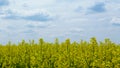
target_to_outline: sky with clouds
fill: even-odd
[[[100,41],[104,40],[104,38],[110,38],[113,42],[120,43],[120,37],[119,39],[120,33],[120,0],[33,0],[0,0],[0,43],[4,44],[8,42],[9,41],[13,41],[11,42],[16,43],[22,40],[23,39],[28,40],[35,39],[33,40],[38,40],[39,38],[43,38],[47,41],[51,41],[50,42],[54,41],[55,38],[59,38],[60,41],[64,41],[66,38],[70,38],[73,41],[80,41],[81,39],[85,40],[89,40],[91,37],[95,37]]]

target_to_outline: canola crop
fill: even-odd
[[[70,39],[66,39],[65,41],[60,43],[58,39],[56,39],[54,43],[46,42],[41,38],[38,43],[35,43],[34,40],[30,41],[29,43],[24,41],[24,39],[21,43],[17,44],[12,44],[10,41],[8,44],[4,45],[0,45],[0,68],[120,68],[120,45],[112,42],[108,39],[106,39],[102,42],[97,42],[96,38],[92,37],[89,42],[81,40],[80,42],[75,42],[77,41],[71,42],[70,43]]]

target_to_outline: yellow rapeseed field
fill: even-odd
[[[66,39],[65,41],[60,43],[58,39],[56,39],[54,43],[46,42],[41,38],[39,41],[39,43],[35,43],[34,40],[33,40],[28,43],[23,40],[21,43],[17,44],[12,44],[10,41],[8,44],[4,45],[0,45],[0,68],[120,68],[120,45],[112,42],[108,39],[106,39],[102,42],[97,42],[96,37],[95,39],[94,37],[90,39],[90,42],[80,40],[82,41],[78,42],[71,42],[70,39]]]

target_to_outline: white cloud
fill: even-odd
[[[48,11],[38,9],[30,10],[21,10],[21,11],[16,9],[8,10],[10,9],[6,10],[2,10],[5,12],[1,13],[1,17],[7,19],[21,19],[33,21],[48,21],[53,19],[51,15],[49,14],[51,13],[46,12]]]
[[[32,23],[28,23],[24,26],[30,29],[36,29],[34,28],[38,29],[41,29],[52,28],[56,26],[57,25],[55,25],[50,22],[42,23],[44,22],[30,22]]]
[[[120,17],[113,17],[111,21],[112,24],[115,25],[120,25]]]
[[[70,29],[70,33],[80,33],[84,31],[83,29],[79,28],[72,28],[74,29]]]

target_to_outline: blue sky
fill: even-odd
[[[73,41],[80,41],[80,39],[87,40],[88,40],[92,37],[95,37],[100,41],[104,40],[104,38],[110,38],[113,42],[120,43],[120,37],[119,39],[120,33],[120,0],[0,0],[0,43],[4,44],[8,42],[9,40],[13,42],[14,43],[16,43],[22,40],[23,39],[28,40],[26,41],[33,39],[37,41],[39,38],[43,38],[47,41],[51,41],[50,42],[54,41],[55,38],[59,38],[60,41],[64,41],[66,38],[70,38]]]

